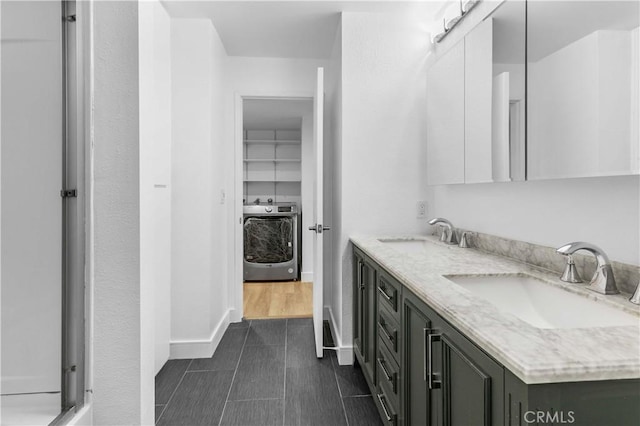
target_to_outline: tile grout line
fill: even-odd
[[[247,328],[247,332],[242,347],[233,375],[225,401],[220,417],[218,424],[219,426],[222,424],[222,420],[224,415],[231,391],[236,377],[238,369],[241,359],[251,327],[253,321],[249,321],[249,327]]]
[[[334,373],[334,378],[336,382],[336,386],[337,386],[341,403],[343,410],[344,418],[345,416],[346,425],[349,426],[349,422],[348,417],[346,412],[346,408],[344,403],[344,399],[339,383],[337,375],[336,365],[334,365],[333,360],[334,359],[330,359]],[[336,364],[337,362],[337,353],[336,355]]]
[[[288,318],[285,322],[285,334],[284,357],[284,363],[283,398],[282,397],[283,403],[283,407],[282,424],[284,425],[286,421],[286,388],[287,366],[287,357],[288,335],[288,329],[289,327],[288,322]]]
[[[193,359],[191,359],[184,372],[171,395],[160,414],[156,420],[154,424],[158,424],[162,416],[165,412],[183,380],[189,368],[193,361]]]

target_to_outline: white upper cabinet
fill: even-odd
[[[427,179],[429,185],[464,183],[464,164],[465,158],[464,135],[464,39],[447,52],[435,63],[429,68],[427,76]]]
[[[517,180],[525,179],[525,3],[520,1],[505,1],[475,27],[456,45],[438,58],[427,72],[427,168],[428,184],[478,183]]]
[[[493,19],[488,18],[465,37],[465,51],[464,78],[465,82],[464,123],[465,131],[464,160],[464,167],[465,183],[492,182],[492,97]]]
[[[580,1],[528,2],[528,66],[527,70],[528,100],[527,113],[528,179],[540,179],[639,174],[639,140],[638,136],[639,122],[639,30],[640,4],[636,1],[612,1],[602,2]]]

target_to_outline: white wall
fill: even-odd
[[[171,358],[209,357],[213,352],[228,324],[226,288],[226,249],[221,242],[227,241],[224,225],[226,218],[223,202],[225,159],[223,146],[224,124],[223,98],[226,56],[218,36],[209,20],[197,19],[173,19],[171,24],[172,81],[172,196],[171,335]]]
[[[337,262],[337,277],[341,282],[341,301],[331,309],[342,311],[341,318],[336,318],[342,344],[350,346],[352,338],[352,287],[351,250],[347,240],[351,234],[391,234],[419,232],[424,230],[426,222],[416,219],[415,204],[423,192],[424,173],[425,103],[425,54],[427,50],[428,38],[423,29],[423,17],[367,13],[342,13],[342,109],[341,114],[342,142],[336,155],[341,159],[341,188],[339,213],[342,217],[338,255],[341,261]]]
[[[0,192],[2,196],[2,305],[1,309],[2,339],[2,394],[28,393],[60,391],[61,335],[62,302],[61,297],[62,224],[60,190],[62,171],[62,119],[60,3],[2,2],[2,9],[2,187]]]
[[[636,265],[640,265],[639,228],[640,177],[636,176],[621,177],[591,178],[467,185],[436,186],[430,188],[428,200],[433,208],[428,215],[445,217],[458,227],[548,246],[557,247],[570,241],[588,241],[601,247],[614,260]]]
[[[149,307],[154,313],[154,323],[150,324],[154,337],[155,356],[153,374],[157,373],[169,357],[171,314],[170,288],[171,268],[171,63],[170,17],[158,1],[139,2],[140,71],[140,135],[141,261],[141,280],[143,287],[150,289],[150,294],[142,301],[151,302]]]
[[[139,136],[138,4],[134,2],[95,2],[93,8],[93,74],[91,79],[93,87],[93,136],[91,152],[93,166],[91,212],[92,236],[93,243],[91,258],[94,273],[90,285],[93,291],[93,334],[93,404],[94,424],[152,424],[154,416],[152,400],[153,376],[141,368],[143,363],[153,364],[153,345],[142,344],[153,340],[153,336],[141,336],[141,323],[152,320],[153,312],[143,312],[141,294],[147,294],[140,281],[140,227]]]
[[[213,28],[211,54],[213,59],[210,78],[212,82],[211,91],[211,169],[212,203],[210,220],[211,226],[211,237],[212,291],[210,297],[210,329],[217,332],[219,338],[224,332],[228,321],[229,299],[227,284],[229,275],[228,264],[230,248],[226,246],[229,232],[226,225],[228,219],[227,202],[228,189],[226,185],[228,176],[224,175],[229,159],[225,156],[227,147],[230,143],[226,136],[225,108],[228,106],[224,99],[227,92],[227,57],[226,52],[215,28]],[[220,325],[224,319],[224,328]]]

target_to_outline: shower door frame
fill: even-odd
[[[86,265],[85,246],[89,246],[86,217],[88,217],[88,185],[86,179],[90,172],[84,141],[90,140],[89,119],[86,113],[90,100],[88,96],[90,72],[89,37],[90,13],[88,4],[74,0],[62,0],[62,50],[63,126],[62,145],[63,155],[62,198],[62,275],[61,279],[62,303],[61,412],[49,425],[61,425],[67,423],[85,403],[85,372],[87,349],[85,342],[85,313],[86,307],[85,284],[88,280],[89,269]]]

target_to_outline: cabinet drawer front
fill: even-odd
[[[397,408],[393,404],[385,392],[383,388],[378,388],[374,398],[375,403],[380,413],[383,424],[392,426],[396,426],[398,422]]]
[[[401,285],[387,273],[381,270],[377,282],[377,289],[379,305],[384,306],[391,312],[396,321],[400,321],[400,311],[399,309],[401,293]]]
[[[384,309],[379,309],[378,314],[378,321],[377,325],[378,331],[379,341],[386,345],[394,360],[399,364],[399,358],[400,338],[399,327],[396,321],[392,319],[389,313]]]
[[[399,405],[400,373],[400,368],[387,348],[383,345],[379,345],[377,358],[378,382],[378,386],[383,389],[385,393],[396,407]]]

